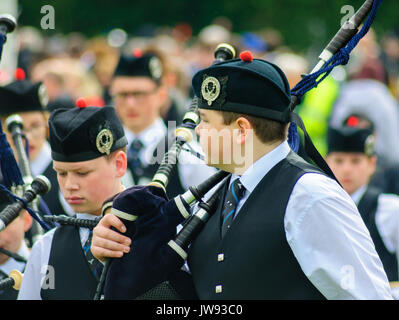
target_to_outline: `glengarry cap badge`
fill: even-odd
[[[152,57],[149,62],[149,69],[151,73],[152,77],[157,79],[161,78],[162,74],[162,65],[160,60],[156,57]]]
[[[366,155],[369,156],[373,155],[374,153],[375,144],[375,140],[373,135],[369,135],[365,141],[365,145],[364,150]]]
[[[102,129],[98,134],[96,138],[96,146],[99,152],[101,153],[105,153],[109,156],[113,143],[113,136],[112,132],[108,129]]]
[[[202,83],[201,88],[201,92],[203,97],[207,102],[209,107],[210,105],[211,107],[212,102],[216,100],[218,97],[220,93],[221,87],[220,83],[217,78],[209,76],[210,77],[206,77]]]
[[[48,105],[49,100],[46,88],[44,84],[41,84],[38,89],[38,95],[40,103],[43,109],[44,108]]]

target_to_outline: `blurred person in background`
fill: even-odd
[[[397,142],[399,139],[399,108],[398,103],[384,82],[385,76],[383,67],[377,56],[378,46],[374,39],[371,35],[370,38],[366,38],[365,44],[354,50],[347,68],[348,72],[348,80],[341,85],[340,91],[330,116],[330,124],[335,127],[340,125],[352,114],[362,114],[372,121],[375,127],[376,139],[375,145],[376,151],[388,164],[393,165],[399,162],[399,146]],[[359,43],[363,44],[363,38]]]
[[[27,154],[32,175],[33,178],[39,175],[43,175],[47,177],[51,184],[51,190],[46,194],[42,196],[44,203],[39,204],[39,211],[48,215],[44,206],[45,204],[53,215],[68,214],[75,214],[61,194],[55,171],[53,169],[50,146],[47,140],[48,136],[48,125],[49,111],[46,109],[48,102],[45,85],[40,82],[34,82],[25,79],[25,75],[23,69],[17,69],[16,74],[16,80],[4,86],[0,86],[0,99],[2,102],[0,109],[0,114],[3,129],[6,134],[8,142],[13,149],[15,157],[18,158],[18,154],[12,138],[12,133],[9,132],[5,122],[8,116],[15,114],[19,115],[23,122],[23,126],[22,131],[26,138],[28,143]],[[28,231],[30,245],[32,245],[35,235],[35,230]]]
[[[375,150],[377,161],[376,167],[373,174],[370,178],[369,185],[375,187],[379,189],[384,193],[395,194],[399,195],[399,164],[389,164],[382,155],[381,157]],[[373,135],[375,141],[377,138],[377,134],[375,130],[375,126],[369,118],[363,114],[359,113],[355,113],[350,115],[342,124],[344,126],[348,126],[357,127],[363,129],[367,129],[371,131]]]
[[[50,104],[49,108],[52,110],[63,107],[68,108],[74,107],[75,101],[79,98],[83,97],[87,98],[94,97],[102,99],[102,88],[96,77],[89,71],[81,61],[70,58],[64,57],[62,58],[52,58],[41,61],[32,66],[31,73],[31,77],[32,81],[42,81],[48,89],[49,102]]]
[[[127,187],[139,184],[146,184],[151,181],[165,153],[171,145],[171,140],[173,136],[160,116],[160,111],[167,101],[168,93],[167,87],[164,82],[164,69],[163,62],[156,53],[136,50],[132,55],[121,55],[112,80],[110,91],[118,115],[124,127],[128,143],[128,169],[123,179],[123,184]],[[171,176],[166,190],[169,197],[173,197],[185,191],[190,186],[202,182],[216,170],[205,165],[203,161],[196,158],[190,153],[183,151],[180,155],[177,169]],[[189,144],[197,151],[201,150],[199,146],[194,141]]]
[[[399,97],[399,28],[389,31],[383,36],[382,41],[382,45],[381,59],[384,65],[387,75],[387,80],[388,86],[393,95],[398,99]]]
[[[91,60],[92,69],[98,81],[102,88],[103,92],[102,97],[106,106],[110,104],[112,99],[109,92],[109,89],[114,71],[119,59],[119,53],[117,49],[109,45],[107,41],[104,37],[95,37],[97,38],[90,39],[87,44],[85,53],[83,55],[83,60]]]
[[[398,282],[399,235],[399,196],[392,194],[386,194],[381,190],[369,184],[370,180],[376,169],[377,165],[377,158],[374,148],[374,140],[373,131],[368,128],[363,128],[359,127],[353,116],[348,125],[337,128],[329,127],[328,132],[328,153],[326,157],[327,162],[334,174],[345,190],[351,197],[356,204],[363,219],[369,231],[377,252],[382,262],[386,274],[390,282]],[[393,295],[399,298],[399,291],[392,290]]]

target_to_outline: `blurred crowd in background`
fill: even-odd
[[[192,96],[191,85],[191,78],[196,71],[210,65],[214,59],[214,50],[219,43],[227,42],[235,46],[238,52],[250,50],[255,58],[263,58],[275,63],[281,67],[286,74],[292,87],[318,62],[314,52],[293,52],[277,30],[267,29],[235,34],[230,20],[220,16],[194,36],[189,24],[180,24],[173,27],[152,28],[139,36],[129,35],[128,31],[116,28],[106,35],[90,38],[81,33],[47,36],[41,30],[28,26],[21,26],[15,31],[18,51],[18,67],[24,69],[27,78],[33,81],[41,81],[45,84],[49,98],[49,110],[59,107],[73,106],[77,98],[84,98],[88,105],[112,105],[112,98],[109,92],[109,87],[120,53],[131,54],[140,50],[152,50],[161,55],[164,63],[164,83],[168,88],[170,99],[176,105],[179,112],[183,113],[188,106]],[[339,125],[351,114],[360,114],[371,120],[375,128],[377,154],[389,163],[399,164],[399,109],[398,105],[399,93],[399,30],[390,30],[378,36],[372,29],[354,50],[347,66],[336,68],[331,75],[316,88],[308,92],[296,110],[301,116],[314,143],[323,156],[326,152],[326,134],[328,124]],[[3,74],[0,78],[2,86],[12,79],[12,75]],[[168,112],[170,101],[165,104],[164,115]]]

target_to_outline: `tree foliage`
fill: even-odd
[[[303,49],[315,45],[321,46],[336,33],[344,16],[340,9],[345,5],[351,5],[357,10],[362,4],[364,0],[331,0],[327,1],[313,0],[160,0],[153,1],[143,0],[125,1],[121,0],[19,0],[20,11],[19,24],[24,25],[31,25],[40,28],[40,23],[42,16],[40,9],[43,5],[50,4],[55,8],[55,21],[56,29],[42,31],[49,33],[58,33],[81,32],[88,36],[103,34],[114,28],[119,27],[124,29],[131,35],[142,32],[144,27],[159,26],[168,26],[172,27],[178,23],[187,22],[192,26],[194,35],[198,33],[201,29],[211,23],[216,17],[223,16],[231,20],[233,25],[233,32],[255,31],[267,28],[274,28],[280,31],[287,45],[296,49]],[[399,9],[399,1],[384,1],[373,26],[379,35],[396,26]]]

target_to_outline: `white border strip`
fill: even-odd
[[[178,254],[185,260],[187,259],[187,254],[175,241],[171,240],[168,243],[169,246]]]
[[[113,207],[112,208],[110,212],[111,213],[123,219],[130,221],[134,221],[136,220],[138,216],[130,214],[128,214],[122,211],[118,210]]]
[[[178,196],[177,195],[174,199],[177,207],[184,218],[186,219],[190,216],[190,212],[187,211],[185,206],[184,205],[180,197]]]

